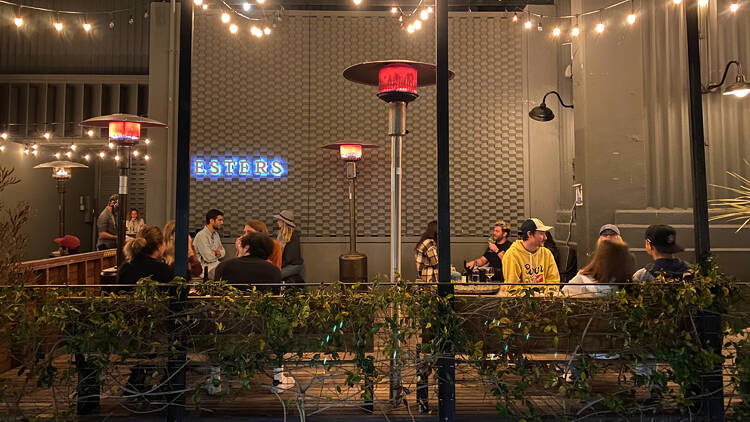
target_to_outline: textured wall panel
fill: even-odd
[[[211,17],[197,16],[193,60],[193,116],[192,153],[195,158],[232,156],[279,156],[288,161],[288,176],[278,179],[191,180],[191,227],[200,227],[205,210],[216,206],[227,213],[227,233],[238,233],[245,218],[261,218],[271,224],[271,215],[282,209],[293,209],[305,236],[348,236],[344,168],[333,152],[318,147],[347,138],[380,145],[379,151],[366,151],[358,181],[358,234],[366,236],[388,236],[390,216],[390,146],[387,137],[387,105],[376,97],[376,88],[354,84],[343,79],[342,70],[356,62],[398,58],[434,62],[434,28],[429,20],[425,29],[411,36],[399,29],[392,17],[343,14],[289,15],[271,37],[260,40],[231,36]],[[451,84],[452,228],[454,235],[486,235],[493,221],[502,218],[516,224],[523,216],[522,54],[519,28],[496,15],[457,15],[450,19],[451,67],[458,75]],[[405,235],[419,235],[428,221],[436,217],[436,153],[435,88],[421,88],[420,97],[407,108],[407,136],[403,146],[403,222]]]

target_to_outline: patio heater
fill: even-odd
[[[126,215],[128,207],[127,201],[128,191],[128,177],[132,159],[132,149],[139,144],[142,128],[165,128],[167,125],[158,121],[135,115],[118,113],[91,118],[80,123],[82,127],[107,128],[109,140],[117,145],[118,166],[120,170],[119,183],[119,210],[117,218],[117,267],[121,265],[124,260],[122,249],[124,244]]]
[[[52,161],[37,165],[33,168],[52,168],[52,178],[56,181],[59,198],[58,205],[59,238],[65,236],[65,201],[66,185],[71,176],[71,168],[89,168],[86,165],[70,161]]]
[[[436,84],[436,65],[406,60],[385,60],[387,61],[366,62],[353,65],[344,70],[343,76],[350,81],[371,86],[378,86],[378,97],[389,105],[388,134],[391,140],[391,213],[390,276],[392,282],[400,278],[401,270],[401,172],[402,145],[403,139],[406,134],[406,105],[418,98],[417,88]],[[449,79],[454,78],[454,73],[449,71]]]
[[[361,160],[364,149],[377,149],[378,145],[356,143],[354,142],[343,142],[326,145],[321,148],[326,149],[338,151],[339,158],[345,162],[346,177],[348,181],[349,193],[349,212],[350,234],[350,243],[349,252],[339,256],[339,280],[343,282],[349,282],[354,283],[367,281],[367,256],[356,251],[356,192],[357,162]]]

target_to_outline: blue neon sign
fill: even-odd
[[[288,173],[286,161],[277,157],[273,158],[259,157],[248,158],[232,157],[227,157],[223,158],[192,158],[191,171],[192,176],[198,179],[207,178],[213,179],[252,178],[280,178]]]

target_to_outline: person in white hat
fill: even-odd
[[[292,276],[301,274],[303,261],[301,254],[300,242],[301,234],[294,221],[294,216],[292,212],[287,209],[273,216],[277,221],[279,229],[277,236],[277,240],[281,246],[282,250],[282,263],[281,267],[282,281]]]

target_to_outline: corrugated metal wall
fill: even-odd
[[[691,208],[692,202],[690,167],[689,136],[687,49],[685,37],[684,6],[666,5],[662,2],[644,1],[641,22],[644,26],[644,39],[645,105],[648,115],[648,181],[648,205],[657,208]],[[708,181],[723,186],[731,183],[725,171],[736,171],[748,175],[750,169],[742,164],[742,158],[750,158],[747,132],[750,115],[750,101],[722,96],[719,92],[703,96]],[[701,47],[703,85],[719,80],[728,60],[739,59],[747,73],[750,57],[750,11],[743,9],[736,15],[728,13],[728,0],[710,1],[709,6],[702,9],[701,18],[702,38]],[[709,189],[709,197],[723,196],[725,192]],[[727,78],[732,82],[736,74],[734,68]]]
[[[119,9],[130,9],[126,12],[110,15],[93,14],[86,17],[77,15],[59,15],[60,20],[65,24],[60,34],[52,27],[54,14],[22,9],[24,25],[20,30],[13,23],[13,16],[18,12],[14,7],[0,4],[0,74],[114,74],[127,75],[148,73],[149,20],[143,17],[150,0],[35,0],[32,5],[56,10],[95,11],[107,11]],[[81,28],[84,19],[93,26],[88,34]],[[108,28],[109,21],[114,19],[115,25],[114,31]],[[127,22],[132,14],[133,24]]]

